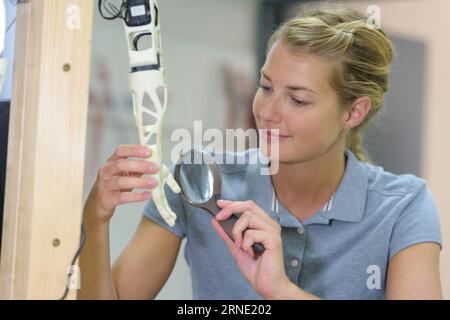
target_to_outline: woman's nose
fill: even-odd
[[[273,97],[263,102],[263,106],[260,112],[260,117],[262,120],[275,122],[280,121],[281,117],[279,110],[279,105],[278,101],[276,97]]]

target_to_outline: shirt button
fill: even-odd
[[[295,267],[294,268],[298,266],[299,265],[299,261],[296,259],[292,259],[290,263],[291,267]]]
[[[304,232],[304,228],[299,227],[298,229],[297,227],[297,230],[298,234],[302,235]]]

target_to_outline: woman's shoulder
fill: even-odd
[[[425,188],[427,184],[426,180],[415,175],[411,174],[395,174],[378,165],[364,162],[362,165],[367,174],[368,187],[368,191],[375,192],[381,195],[390,196],[412,195],[417,193],[421,190]]]
[[[412,174],[396,174],[388,171],[381,166],[368,163],[362,163],[362,166],[367,174],[367,204],[370,212],[379,214],[384,217],[387,215],[394,217],[400,217],[412,221],[432,221],[436,220],[437,212],[437,208],[432,194],[425,179]]]
[[[374,225],[377,220],[379,224],[378,228],[389,235],[389,262],[398,251],[413,245],[425,242],[433,242],[442,245],[439,216],[438,210],[430,190],[425,180],[412,174],[395,174],[384,169],[383,167],[367,163],[362,164],[368,175],[368,186],[367,193],[368,201],[366,205],[366,218]]]

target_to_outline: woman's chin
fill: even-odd
[[[290,148],[279,146],[281,145],[276,144],[272,144],[268,143],[270,144],[261,145],[260,149],[261,149],[262,154],[266,157],[271,159],[271,161],[277,161],[281,162],[288,161],[289,157],[289,156],[292,152]]]
[[[295,146],[284,146],[282,145],[275,147],[269,144],[266,146],[261,146],[262,153],[265,157],[270,158],[271,162],[276,161],[281,164],[290,164],[303,161],[309,157],[299,152],[299,148]]]

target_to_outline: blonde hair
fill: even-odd
[[[372,106],[370,111],[362,123],[356,127],[351,129],[346,140],[346,147],[350,149],[360,161],[370,161],[363,145],[363,130],[371,118],[381,109],[385,94],[388,90],[388,79],[390,71],[390,64],[396,52],[391,41],[383,31],[369,26],[367,21],[367,17],[358,11],[345,6],[328,4],[314,7],[302,7],[302,13],[286,22],[277,28],[270,38],[268,46],[268,52],[277,41],[281,40],[296,52],[314,54],[332,63],[330,84],[337,94],[339,105],[344,108],[349,107],[359,96],[369,96]]]

